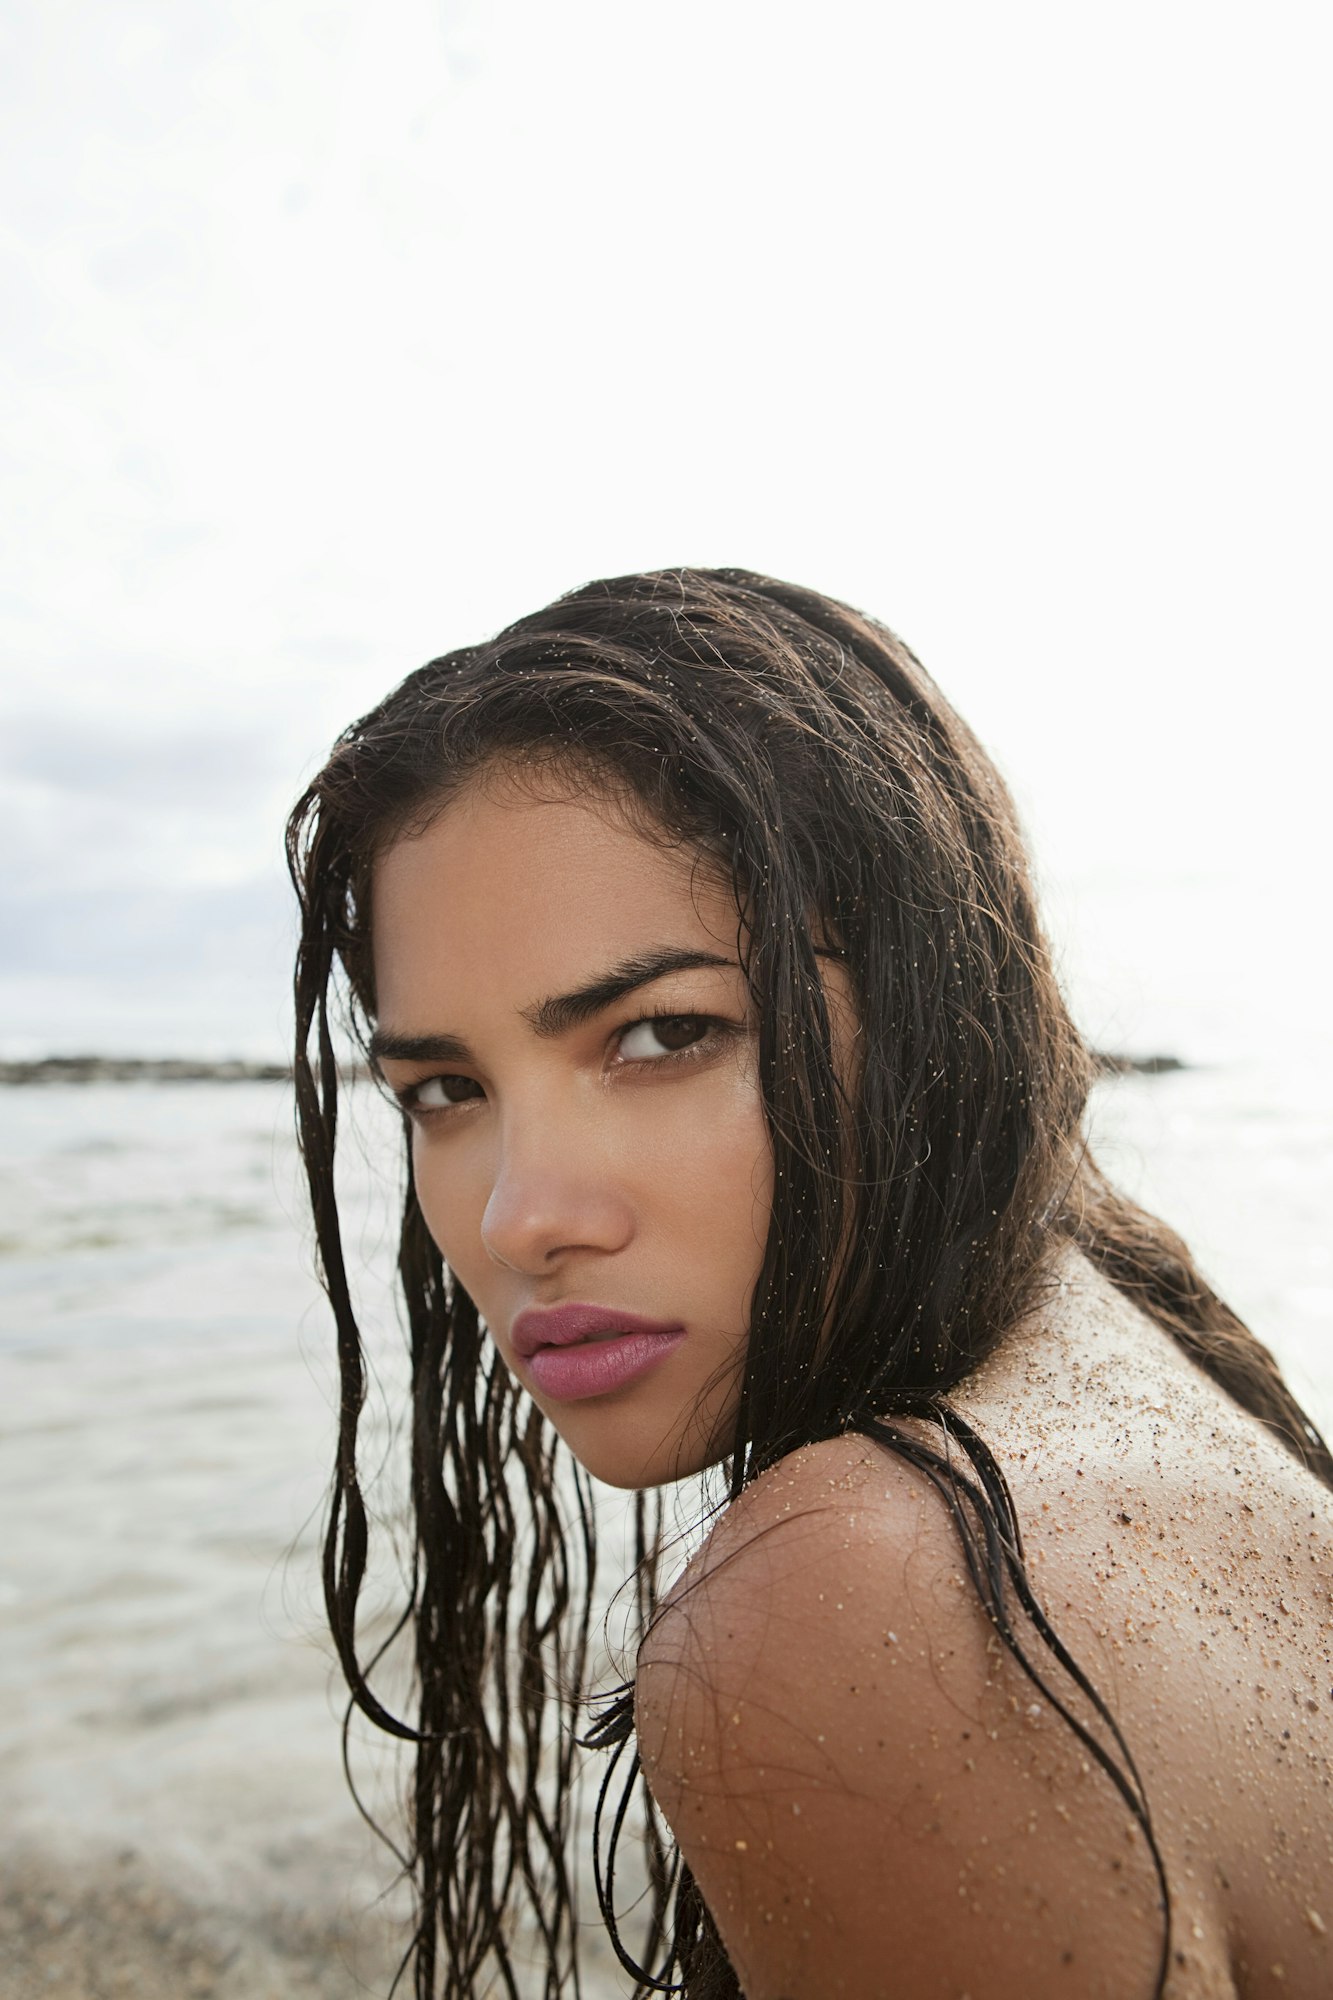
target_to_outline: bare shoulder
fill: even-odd
[[[1038,1991],[1074,1995],[1151,1993],[1161,1931],[1150,1863],[1122,1805],[1002,1648],[974,1594],[948,1510],[926,1480],[900,1457],[860,1437],[803,1448],[763,1476],[727,1511],[640,1649],[636,1696],[640,1746],[649,1780],[715,1919],[749,2000],[869,2000],[888,1993],[1011,2000]]]

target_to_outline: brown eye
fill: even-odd
[[[679,1053],[704,1040],[713,1024],[710,1017],[683,1015],[652,1017],[634,1024],[621,1037],[619,1047],[620,1058],[628,1062],[650,1061],[674,1053]]]
[[[483,1095],[481,1087],[475,1080],[461,1075],[442,1075],[430,1078],[415,1086],[408,1094],[406,1106],[408,1110],[435,1110],[447,1108]]]

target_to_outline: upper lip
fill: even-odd
[[[554,1307],[526,1309],[518,1314],[511,1329],[511,1342],[517,1355],[526,1359],[543,1347],[566,1346],[607,1334],[663,1334],[682,1330],[680,1322],[654,1319],[616,1308],[576,1302]]]

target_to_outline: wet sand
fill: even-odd
[[[345,1995],[388,1992],[389,1943],[367,1935],[366,1923],[322,1924],[297,1906],[279,1911],[262,1905],[251,1913],[171,1888],[134,1849],[126,1848],[113,1858],[91,1858],[83,1865],[46,1856],[17,1856],[8,1863],[0,1901],[0,1991],[16,2000],[97,2000],[120,1995],[147,2000],[342,2000]]]

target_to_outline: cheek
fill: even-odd
[[[644,1190],[645,1198],[678,1222],[684,1252],[743,1268],[756,1267],[766,1238],[772,1199],[773,1174],[771,1146],[756,1086],[745,1079],[734,1079],[705,1106],[691,1107],[692,1115],[671,1121],[654,1135],[652,1158],[656,1170]]]
[[[428,1132],[416,1127],[412,1137],[413,1178],[418,1204],[430,1235],[444,1258],[461,1276],[469,1263],[469,1248],[474,1242],[480,1250],[481,1221],[490,1185],[489,1176],[480,1160],[468,1161],[465,1150],[432,1143]]]

